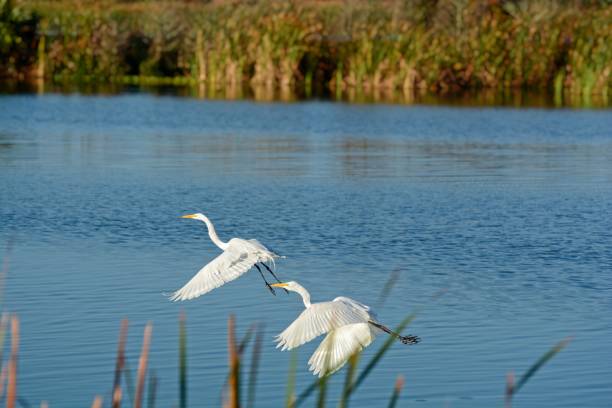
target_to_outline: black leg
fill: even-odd
[[[404,344],[416,344],[420,342],[420,338],[417,336],[407,335],[409,336],[403,336],[399,334],[394,332],[385,326],[381,324],[371,321],[369,321],[369,323],[387,333],[397,338]]]
[[[254,264],[255,268],[256,267],[265,283],[265,284],[270,291],[273,295],[276,295],[274,288],[271,287],[271,286],[265,278],[261,269],[257,264]]]
[[[262,262],[261,263],[272,275],[276,280],[277,282],[282,283],[277,277],[275,274],[268,265]],[[285,289],[282,289],[287,293],[289,293],[289,291]]]
[[[268,265],[262,262],[261,261],[261,265],[263,265],[272,275],[277,281],[277,282],[281,283],[281,282],[274,273]]]

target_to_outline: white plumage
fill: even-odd
[[[200,270],[187,284],[170,295],[170,300],[176,301],[196,298],[220,286],[241,276],[258,263],[269,263],[274,265],[274,259],[280,257],[254,239],[248,240],[234,238],[226,243],[219,240],[213,225],[207,217],[200,213],[183,216],[183,217],[201,220],[206,223],[210,238],[223,252]]]
[[[328,333],[308,361],[310,371],[314,374],[320,377],[326,374],[331,374],[342,368],[351,356],[371,344],[375,338],[377,329],[367,323],[356,323],[336,328]]]
[[[277,347],[283,350],[290,350],[316,338],[321,335],[327,333],[327,335],[315,351],[309,360],[309,370],[319,377],[333,373],[341,368],[351,356],[371,344],[376,335],[384,331],[397,337],[406,344],[414,344],[420,340],[413,336],[404,337],[393,332],[378,322],[375,314],[368,306],[347,297],[337,297],[333,301],[311,304],[309,292],[296,282],[291,282],[272,284],[300,294],[306,308],[291,325],[276,337]]]

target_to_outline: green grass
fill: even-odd
[[[612,5],[603,1],[484,1],[356,1],[347,6],[342,2],[307,2],[261,1],[232,4],[224,2],[143,1],[139,2],[67,0],[53,1],[0,1],[0,39],[0,56],[6,61],[0,69],[0,75],[24,77],[40,76],[55,80],[149,84],[203,84],[212,90],[247,84],[260,87],[300,88],[308,96],[317,85],[328,88],[334,93],[357,89],[367,94],[380,90],[413,93],[420,89],[442,94],[467,89],[496,88],[564,89],[578,95],[607,94],[612,84],[612,34],[610,27]]]

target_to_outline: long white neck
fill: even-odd
[[[304,304],[306,308],[309,308],[311,305],[309,292],[302,286],[294,282],[294,286],[293,290],[299,294],[302,298]]]
[[[228,244],[220,240],[212,223],[208,218],[204,216],[202,220],[204,221],[207,226],[209,236],[213,243],[223,250],[227,248]]]

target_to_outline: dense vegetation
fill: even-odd
[[[0,0],[0,75],[21,78],[44,77],[58,81],[64,79],[101,82],[137,82],[158,81],[204,84],[211,88],[228,88],[246,83],[266,87],[300,87],[309,91],[314,85],[331,89],[396,90],[425,89],[438,92],[480,88],[536,88],[563,89],[582,94],[606,94],[612,83],[612,5],[604,1],[443,0],[431,1],[420,0],[351,2],[332,1],[308,2],[263,1],[234,2],[174,1]]]

